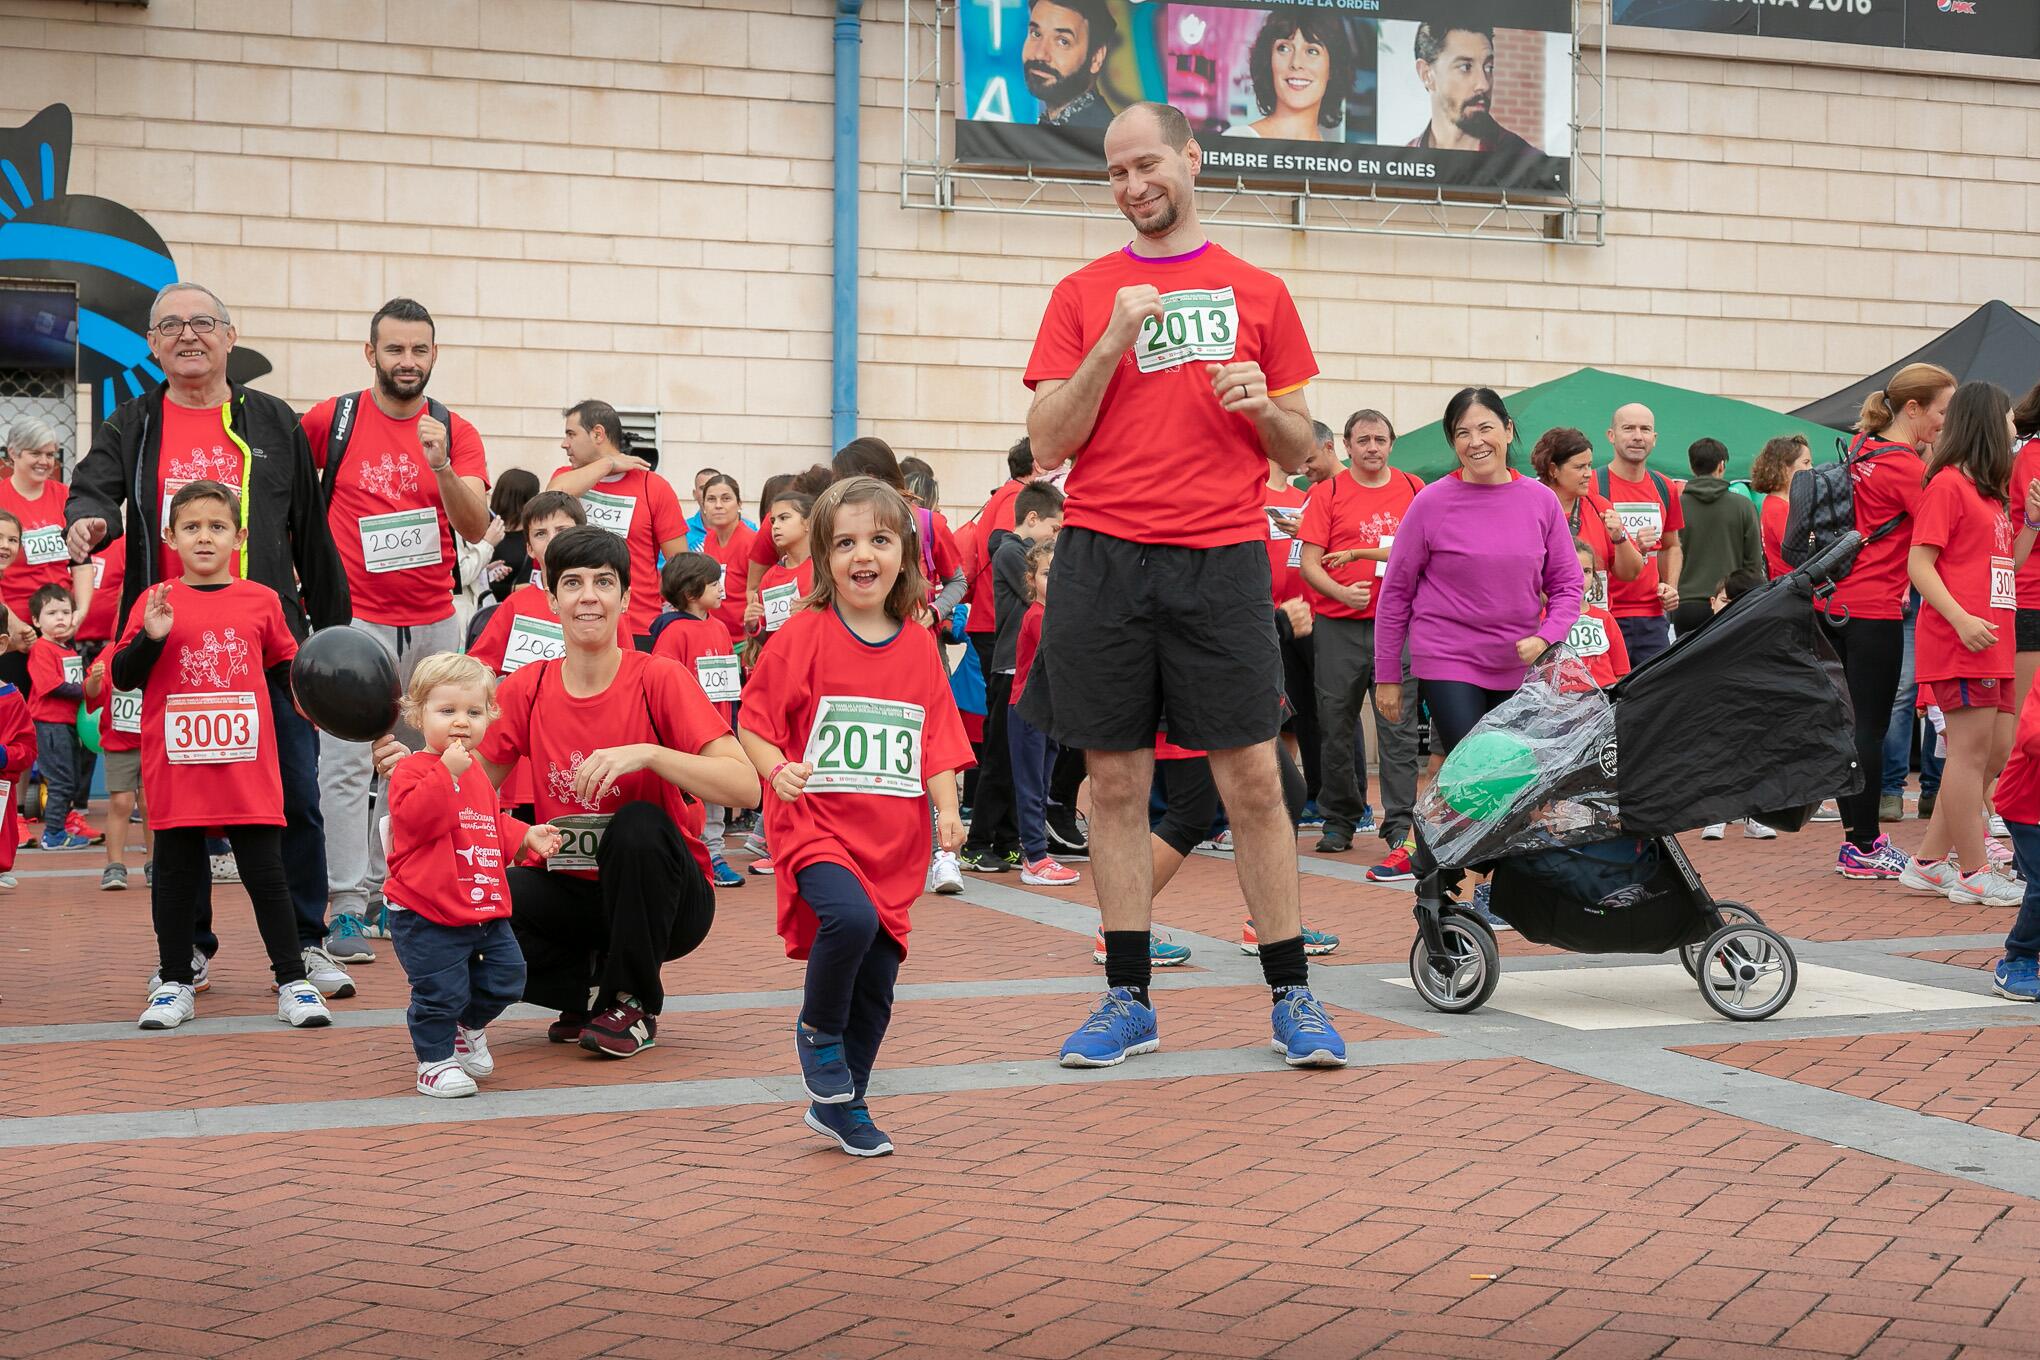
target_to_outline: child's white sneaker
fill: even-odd
[[[1702,834],[1702,839],[1712,841],[1720,840],[1725,838],[1727,823],[1715,823],[1704,827]]]
[[[1949,901],[1959,905],[1979,905],[1995,907],[2016,907],[2022,905],[2025,889],[2022,883],[1995,869],[1988,869],[1960,879],[1948,892]]]
[[[158,984],[152,992],[147,1005],[138,1022],[138,1027],[145,1030],[172,1030],[195,1016],[195,989],[189,985],[171,982]]]
[[[1744,819],[1744,834],[1746,839],[1765,840],[1777,839],[1778,831],[1754,819]]]
[[[419,1062],[416,1080],[416,1089],[420,1094],[438,1098],[457,1098],[477,1095],[478,1088],[474,1080],[462,1068],[458,1058],[454,1057],[431,1063]]]
[[[1913,891],[1949,896],[1962,879],[1962,874],[1955,858],[1951,855],[1938,861],[1923,861],[1915,857],[1900,875],[1898,880],[1901,886]]]
[[[332,1017],[317,989],[308,981],[300,980],[282,985],[279,989],[277,1019],[296,1028],[324,1027],[331,1024]]]
[[[470,1078],[485,1078],[493,1074],[495,1065],[484,1030],[457,1026],[454,1042],[454,1060]]]

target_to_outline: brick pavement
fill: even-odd
[[[1196,856],[1161,901],[1160,917],[1200,950],[1163,996],[1165,1052],[1109,1074],[1060,1074],[1045,1062],[1096,986],[1084,915],[1091,888],[1022,891],[1015,875],[972,884],[975,903],[924,898],[902,986],[937,988],[903,995],[873,1100],[899,1154],[853,1163],[800,1128],[796,1105],[760,1099],[791,1067],[784,1040],[800,975],[772,938],[770,882],[723,894],[711,943],[667,974],[674,995],[708,1000],[669,1013],[660,1047],[627,1064],[549,1047],[526,1015],[498,1022],[499,1075],[474,1102],[426,1102],[408,1092],[401,975],[392,959],[359,968],[348,1026],[308,1035],[260,1026],[271,1007],[244,899],[220,890],[226,948],[194,1030],[127,1038],[151,955],[144,894],[100,895],[91,879],[35,876],[85,855],[26,859],[22,889],[0,905],[0,1247],[0,1356],[264,1356],[1258,1356],[1617,1357],[1860,1356],[1981,1360],[2034,1354],[2040,1174],[2007,1189],[2001,1145],[2040,1128],[2033,1031],[2025,1011],[1791,1023],[1586,1036],[1501,1013],[1438,1017],[1397,987],[1412,933],[1407,893],[1313,873],[1304,879],[1306,919],[1345,938],[1319,980],[1362,1063],[1339,1073],[1287,1073],[1266,1049],[1266,995],[1233,944],[1242,914],[1230,863]],[[2010,913],[1960,908],[1832,875],[1832,827],[1793,838],[1689,846],[1716,894],[1746,901],[1827,964],[1970,991]],[[199,1137],[154,1137],[173,1111],[287,1120],[316,1108],[323,1126]],[[1796,1090],[1864,1112],[1861,1121],[1776,1113],[1760,1092]],[[598,1109],[602,1092],[650,1084],[694,1093],[672,1109]],[[1568,961],[1503,935],[1504,955],[1529,968]],[[1663,1095],[1666,1072],[1719,1095]]]

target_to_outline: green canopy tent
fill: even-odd
[[[1660,439],[1649,466],[1667,478],[1682,479],[1690,475],[1685,453],[1692,442],[1703,437],[1717,438],[1728,447],[1730,478],[1746,478],[1755,458],[1769,438],[1804,433],[1818,461],[1833,456],[1836,430],[1753,404],[1592,368],[1584,368],[1570,375],[1504,396],[1519,434],[1510,454],[1513,467],[1528,474],[1530,450],[1544,430],[1571,425],[1594,442],[1596,468],[1607,466],[1613,456],[1606,434],[1613,412],[1622,405],[1639,401],[1653,410]],[[1451,472],[1457,464],[1439,421],[1403,433],[1391,455],[1392,464],[1430,480]]]

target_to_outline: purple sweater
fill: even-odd
[[[1565,639],[1581,611],[1583,580],[1564,514],[1554,493],[1539,481],[1519,476],[1504,485],[1471,484],[1454,474],[1430,483],[1413,499],[1396,533],[1375,619],[1375,683],[1398,683],[1402,678],[1402,654],[1407,641],[1415,678],[1464,682],[1502,691],[1519,687],[1527,670],[1515,652],[1516,641],[1536,635],[1553,644]]]

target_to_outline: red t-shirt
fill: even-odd
[[[1658,481],[1647,474],[1642,482],[1632,482],[1617,475],[1613,465],[1601,471],[1607,488],[1606,499],[1619,515],[1632,539],[1647,528],[1657,528],[1661,534],[1677,533],[1684,529],[1681,499],[1676,484],[1672,485],[1669,501],[1660,495]],[[1611,612],[1614,617],[1662,617],[1664,610],[1657,593],[1660,580],[1658,553],[1647,553],[1643,568],[1633,581],[1610,580]]]
[[[165,399],[163,404],[162,439],[157,466],[158,522],[154,527],[131,526],[131,532],[146,531],[159,545],[157,580],[178,580],[184,570],[175,550],[162,542],[162,531],[168,527],[170,505],[176,491],[191,480],[206,479],[222,482],[238,496],[243,496],[245,457],[242,449],[227,433],[220,408],[194,410]],[[233,570],[238,577],[244,570],[242,555],[236,553]],[[242,523],[248,522],[244,496]]]
[[[85,701],[99,717],[101,750],[107,753],[139,750],[141,746],[141,710],[143,699],[141,691],[114,691],[110,679],[110,648],[88,668],[88,676],[96,674],[99,678],[100,692],[97,698]]]
[[[702,665],[703,658],[734,658],[733,646],[725,626],[716,618],[704,618],[682,613],[666,625],[654,639],[652,655],[673,660],[694,676],[705,692],[726,687],[732,691],[730,701],[714,704],[727,726],[734,720],[733,701],[741,696],[742,676],[725,665]]]
[[[788,803],[767,787],[763,814],[775,869],[779,930],[789,958],[806,959],[817,929],[813,911],[798,895],[798,870],[822,863],[836,864],[854,874],[879,914],[880,927],[906,952],[910,905],[923,889],[931,844],[927,779],[943,771],[961,771],[974,763],[936,642],[928,629],[904,625],[884,644],[865,643],[831,610],[798,611],[765,650],[747,688],[739,723],[795,760],[808,759],[810,734],[823,703],[853,705],[862,701],[919,706],[922,720],[917,742],[912,727],[880,718],[828,728],[816,744],[824,765],[831,751],[885,747],[866,767],[911,791],[902,795],[824,788],[825,770],[818,767],[801,799]]]
[[[1902,620],[1910,584],[1907,563],[1912,537],[1903,523],[1875,542],[1867,541],[1874,531],[1897,516],[1915,512],[1923,493],[1925,465],[1912,446],[1887,442],[1874,436],[1858,436],[1850,452],[1866,446],[1879,450],[1872,456],[1851,466],[1855,529],[1867,539],[1847,576],[1839,583],[1825,608],[1846,611],[1850,618]]]
[[[705,878],[712,870],[702,838],[703,804],[647,769],[622,777],[604,798],[586,802],[574,795],[573,773],[592,751],[647,742],[694,755],[730,730],[691,674],[673,662],[624,648],[617,675],[602,693],[581,698],[569,695],[561,678],[561,662],[528,664],[504,681],[498,693],[499,717],[487,730],[476,752],[492,763],[506,768],[522,755],[531,762],[535,816],[544,823],[571,817],[565,830],[600,830],[590,819],[610,816],[626,803],[643,800],[659,804],[672,820]],[[548,870],[593,879],[596,869],[567,866],[556,855]]]
[[[928,520],[927,546],[922,557],[922,569],[929,582],[928,600],[932,603],[942,584],[963,567],[961,551],[942,513],[937,510],[918,510],[914,516],[917,534],[922,530],[921,518],[924,514]]]
[[[1066,485],[1065,524],[1137,542],[1205,548],[1265,539],[1267,531],[1258,490],[1267,476],[1267,457],[1251,420],[1222,410],[1206,369],[1209,363],[1253,360],[1264,370],[1270,396],[1302,388],[1319,371],[1293,301],[1280,278],[1242,262],[1215,242],[1167,260],[1141,258],[1122,248],[1062,279],[1051,296],[1024,376],[1028,386],[1072,377],[1106,330],[1119,288],[1146,283],[1162,290],[1164,317],[1146,323],[1108,381],[1091,434],[1078,451]],[[1163,468],[1179,470],[1163,495],[1157,495],[1157,474]]]
[[[151,828],[285,825],[276,738],[265,671],[294,657],[297,648],[273,589],[239,579],[218,587],[194,587],[177,580],[170,585],[173,624],[142,691],[142,775]],[[124,647],[141,632],[145,609],[133,608],[119,644]]]
[[[530,828],[499,808],[498,792],[476,762],[457,782],[438,754],[421,750],[402,759],[389,775],[388,803],[391,839],[385,895],[392,908],[402,908],[446,927],[469,926],[509,916],[512,906],[503,871]]]
[[[966,624],[966,634],[996,633],[996,623],[988,544],[992,533],[1000,528],[1012,529],[1012,501],[1028,482],[1011,478],[993,493],[971,524],[966,526],[970,533],[965,564],[969,580],[965,599],[970,606]]]
[[[2024,440],[2019,447],[2015,456],[2010,485],[2011,506],[2015,515],[2023,516],[2027,488],[2033,479],[2040,474],[2040,436]],[[2040,609],[2040,551],[2035,551],[2017,573],[2017,609]]]
[[[704,534],[699,551],[717,561],[722,567],[723,602],[712,615],[723,624],[733,643],[744,639],[743,615],[750,549],[759,532],[746,528],[740,521],[732,529],[728,540],[720,543],[713,528]]]
[[[354,407],[354,428],[331,493],[329,520],[349,587],[354,618],[396,628],[438,622],[454,614],[452,564],[457,550],[436,477],[427,465],[416,429],[425,409],[401,421],[386,415],[366,392]],[[448,412],[448,448],[455,475],[488,481],[484,446],[476,429],[457,413]],[[314,407],[301,420],[315,467],[324,471],[329,437],[338,399],[330,398]]]
[[[1587,663],[1596,685],[1606,688],[1628,673],[1631,667],[1625,641],[1612,613],[1600,604],[1583,602],[1581,613],[1567,637],[1566,644]]]
[[[1319,546],[1327,553],[1358,548],[1375,548],[1392,542],[1404,515],[1424,480],[1401,469],[1389,469],[1389,481],[1378,487],[1365,486],[1343,471],[1312,488],[1300,527],[1301,541]],[[1336,618],[1373,619],[1379,604],[1381,579],[1386,575],[1386,563],[1359,559],[1326,573],[1341,584],[1371,582],[1370,600],[1365,610],[1356,610],[1305,585],[1305,596],[1316,615]]]
[[[2024,701],[2025,696],[2019,696],[2019,709],[2013,749],[1999,776],[1993,800],[1996,812],[2007,821],[2030,825],[2040,824],[2040,705]]]
[[[1309,496],[1284,483],[1281,487],[1268,486],[1264,488],[1263,509],[1267,514],[1268,553],[1271,571],[1271,592],[1275,603],[1302,596],[1304,591],[1300,571],[1302,539],[1282,532],[1276,525],[1276,518],[1299,519]]]
[[[632,469],[600,481],[581,497],[589,524],[605,528],[626,539],[630,553],[631,600],[622,625],[631,638],[647,636],[662,607],[658,565],[665,545],[677,541],[684,545],[688,527],[672,485],[651,471]],[[574,469],[563,465],[552,474],[554,479]],[[737,588],[739,620],[741,616],[742,579]]]
[[[1023,616],[1016,644],[1016,664],[1009,703],[1018,706],[1024,693],[1026,682],[1038,651],[1045,610],[1040,601],[1029,603]]]
[[[1980,494],[1967,476],[1951,466],[1938,472],[1922,493],[1913,515],[1910,545],[1940,548],[1934,568],[1963,611],[1996,624],[1998,640],[1984,651],[1972,652],[1962,645],[1949,621],[1931,604],[1921,608],[1915,626],[1915,676],[1920,681],[2009,678],[2014,674],[2016,586],[2013,564],[2014,532],[2006,507]]]
[[[125,545],[114,539],[90,558],[93,594],[76,636],[82,640],[111,641],[119,632],[119,610],[125,571]]]
[[[69,588],[71,580],[70,553],[65,541],[67,485],[53,478],[45,482],[38,498],[29,501],[15,489],[11,478],[0,476],[0,505],[21,519],[21,547],[15,559],[0,576],[0,599],[15,616],[33,624],[27,605],[35,590],[51,583]]]
[[[1760,509],[1761,538],[1768,576],[1773,579],[1788,575],[1794,569],[1782,558],[1782,542],[1789,509],[1789,500],[1786,494],[1772,493],[1765,496]]]
[[[0,682],[0,743],[4,743],[5,763],[0,769],[0,872],[13,869],[20,839],[14,785],[33,766],[37,753],[35,732],[23,696],[14,685]]]
[[[788,566],[778,560],[767,570],[760,583],[760,597],[765,610],[761,631],[768,634],[779,631],[804,599],[812,592],[814,584],[814,560],[811,556],[796,566]]]
[[[83,685],[83,663],[73,648],[50,639],[39,637],[30,646],[27,657],[27,667],[31,684],[28,706],[31,718],[38,722],[69,724],[75,722],[81,700],[77,697],[65,698],[56,697],[54,691],[63,684]]]

